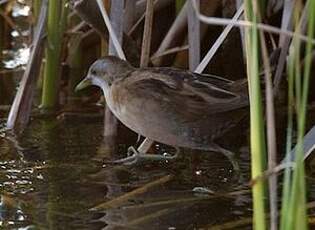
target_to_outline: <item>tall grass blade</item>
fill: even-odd
[[[295,161],[296,165],[293,171],[292,180],[285,178],[284,191],[284,196],[283,203],[282,214],[281,229],[307,229],[306,201],[305,180],[304,157],[304,153],[303,142],[305,130],[306,112],[308,94],[313,47],[312,40],[314,36],[315,16],[315,1],[310,0],[306,4],[308,14],[306,18],[304,14],[300,17],[301,0],[295,10],[295,22],[300,18],[302,23],[296,23],[296,29],[297,33],[300,33],[303,22],[303,17],[308,19],[308,26],[307,33],[308,39],[305,50],[305,59],[304,68],[302,74],[300,63],[301,45],[301,41],[295,37],[293,40],[293,45],[290,52],[288,69],[291,86],[291,95],[294,87],[295,91],[294,90],[296,101],[297,127],[297,144],[295,150]],[[286,176],[290,176],[286,171]]]

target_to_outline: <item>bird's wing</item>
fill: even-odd
[[[167,110],[190,120],[215,114],[231,111],[248,105],[248,100],[246,94],[230,91],[232,82],[223,80],[219,78],[213,78],[204,76],[187,71],[170,68],[152,68],[148,69],[134,71],[129,77],[128,90],[138,97],[143,97],[148,99],[148,101],[153,100],[161,106],[161,110]]]

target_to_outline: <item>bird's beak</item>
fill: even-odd
[[[91,85],[92,85],[92,81],[90,77],[88,76],[84,79],[76,86],[75,91],[75,92],[79,92],[78,91],[83,89]]]

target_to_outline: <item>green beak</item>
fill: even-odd
[[[75,92],[79,92],[78,91],[83,89],[93,84],[92,83],[92,82],[90,78],[86,78],[84,79],[76,86],[75,91]]]

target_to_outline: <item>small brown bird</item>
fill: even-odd
[[[144,68],[135,68],[125,61],[113,56],[107,56],[96,61],[92,64],[85,79],[75,89],[79,90],[91,85],[99,86],[103,91],[107,104],[115,116],[126,126],[137,133],[158,142],[176,147],[180,147],[221,152],[231,158],[232,153],[218,146],[214,141],[239,122],[247,113],[247,108],[249,104],[246,81],[242,80],[234,82],[211,75],[203,75],[180,69],[168,67]]]

